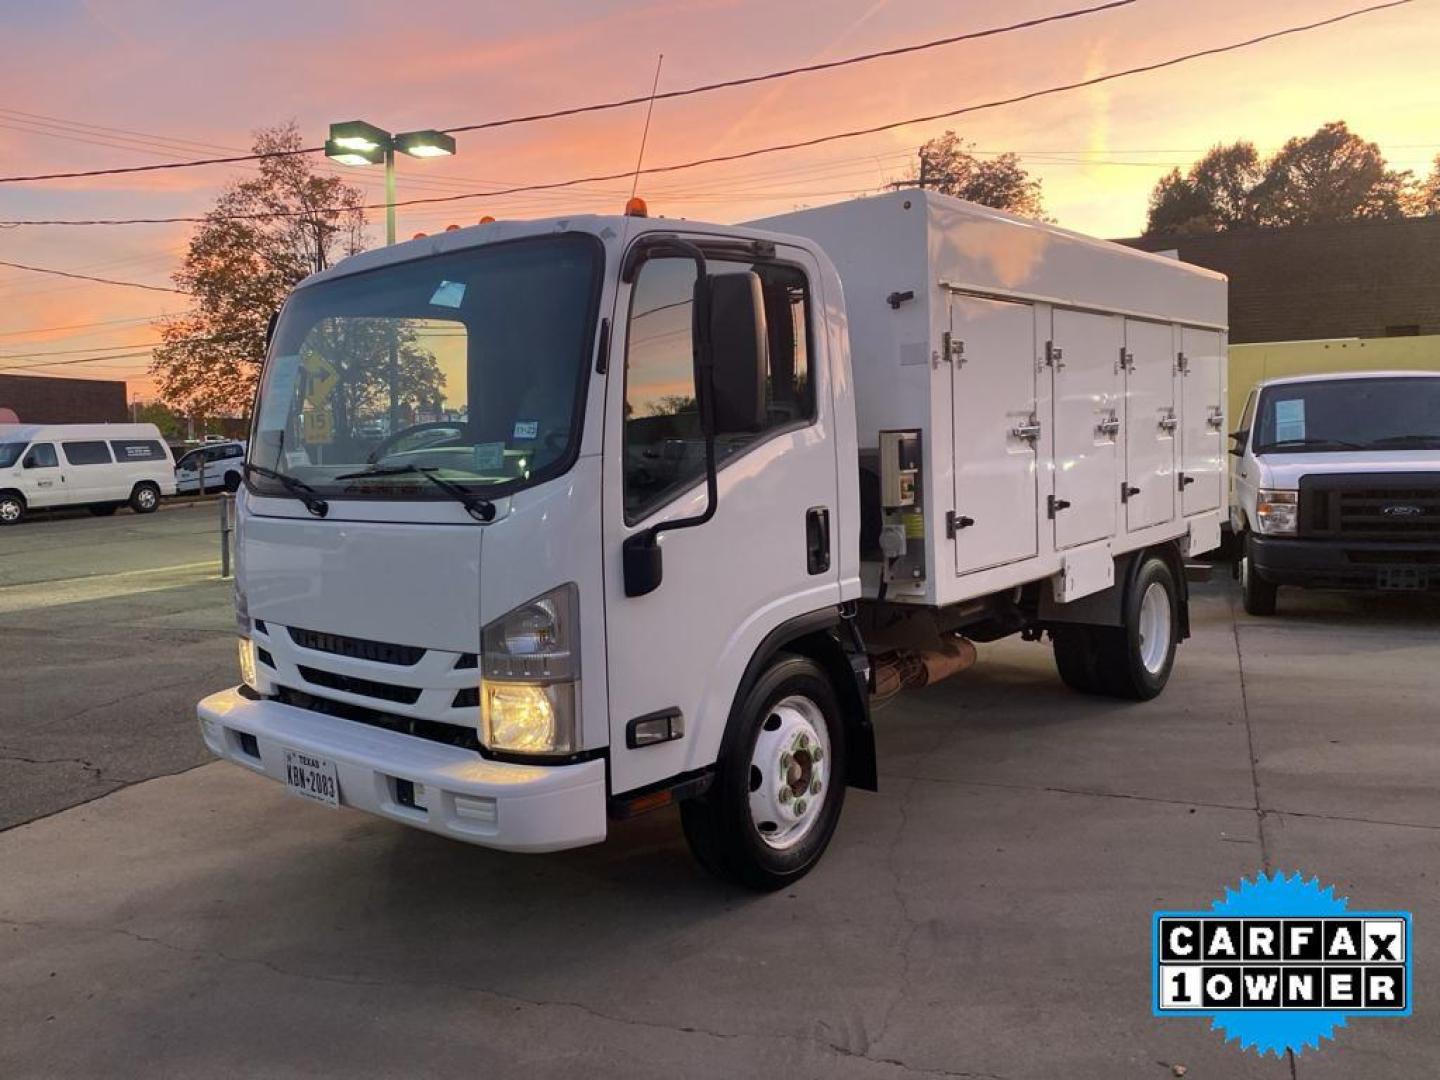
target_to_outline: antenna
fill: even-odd
[[[657,64],[651,94],[648,102],[645,122],[632,184],[631,198],[633,199],[638,189],[638,181],[642,165],[656,94],[658,90],[658,82],[663,62],[663,52],[657,56]]]

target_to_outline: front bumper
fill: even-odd
[[[603,759],[558,766],[515,765],[484,760],[471,751],[266,700],[251,700],[234,688],[209,696],[197,705],[201,734],[208,748],[218,756],[283,784],[285,749],[304,751],[335,762],[341,804],[473,844],[511,851],[540,852],[558,850],[599,842],[606,836],[606,773]],[[397,779],[424,786],[426,808],[403,805],[397,800]],[[249,752],[241,735],[253,736],[256,755]]]
[[[1415,544],[1304,539],[1267,537],[1251,534],[1250,540],[1253,569],[1264,580],[1273,584],[1329,589],[1380,590],[1411,590],[1440,589],[1440,549]]]

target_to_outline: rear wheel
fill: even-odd
[[[132,493],[129,503],[134,512],[144,514],[153,512],[158,508],[160,500],[160,490],[154,483],[144,482],[136,485]]]
[[[809,658],[784,653],[776,657],[744,698],[732,720],[712,786],[705,795],[681,804],[684,833],[697,860],[715,875],[765,892],[780,889],[801,878],[817,863],[833,835],[843,803],[845,788],[845,738],[838,700],[824,670]]]
[[[1255,616],[1268,616],[1276,614],[1278,586],[1263,579],[1255,570],[1251,539],[1247,534],[1239,570],[1243,607],[1247,614]]]
[[[1058,671],[1067,686],[1082,692],[1130,700],[1149,700],[1163,691],[1172,670],[1178,635],[1179,587],[1169,566],[1163,559],[1152,556],[1144,560],[1123,602],[1121,627],[1084,625],[1058,626],[1051,631]]]
[[[26,511],[26,505],[23,497],[16,493],[10,492],[0,493],[0,526],[17,524],[24,519]]]

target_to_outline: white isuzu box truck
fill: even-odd
[[[1161,692],[1188,626],[1183,558],[1216,546],[1222,517],[1226,288],[1220,275],[922,191],[909,190],[735,227],[627,216],[490,223],[359,255],[308,279],[293,292],[273,329],[237,512],[237,612],[243,685],[200,702],[201,732],[212,751],[328,806],[347,805],[482,846],[538,852],[602,841],[609,820],[677,802],[690,847],[708,869],[758,888],[778,888],[809,870],[830,842],[847,786],[877,786],[869,697],[952,674],[974,658],[972,644],[1012,634],[1051,638],[1061,677],[1081,691],[1142,700]]]

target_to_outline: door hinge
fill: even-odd
[[[947,538],[954,539],[959,530],[973,526],[975,523],[973,518],[961,515],[954,510],[946,512],[945,525]]]
[[[1177,355],[1175,369],[1176,373],[1183,375],[1188,375],[1190,370],[1190,365],[1189,360],[1183,352],[1178,352]]]
[[[1140,493],[1141,489],[1126,482],[1122,482],[1120,497],[1122,503],[1128,503],[1131,497]]]
[[[1058,512],[1068,509],[1071,505],[1071,501],[1056,498],[1053,494],[1047,497],[1047,517],[1053,520],[1056,516]]]
[[[954,337],[951,331],[945,331],[942,335],[942,341],[941,360],[957,366],[964,365],[964,341]]]
[[[1062,370],[1065,366],[1063,360],[1063,349],[1050,340],[1045,343],[1045,363],[1057,371]]]

